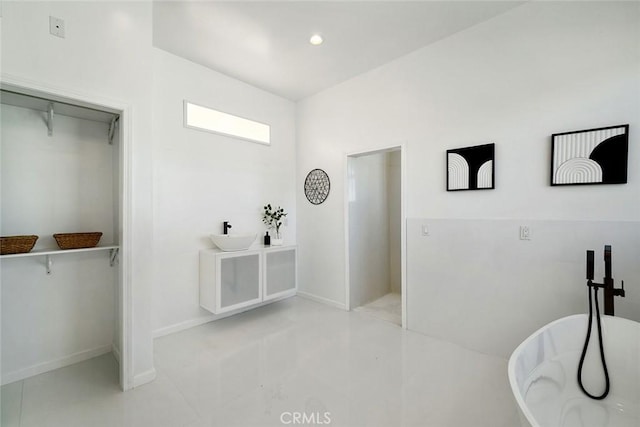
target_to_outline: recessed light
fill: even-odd
[[[323,43],[323,39],[321,35],[317,34],[313,34],[309,40],[309,41],[311,44],[316,46],[321,44]]]

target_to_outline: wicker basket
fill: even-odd
[[[70,249],[91,248],[97,245],[103,233],[101,232],[88,232],[86,233],[58,233],[53,235],[60,249]]]
[[[0,255],[12,254],[27,253],[31,251],[35,244],[38,238],[38,235],[23,235],[19,236],[12,236],[0,237]]]

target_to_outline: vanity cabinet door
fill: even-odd
[[[261,258],[259,253],[251,253],[240,256],[227,254],[221,254],[217,256],[216,262],[217,266],[216,307],[216,312],[221,313],[252,305],[262,301]]]
[[[267,250],[264,254],[265,260],[264,294],[263,298],[265,301],[276,298],[295,294],[296,290],[297,269],[297,252],[295,248],[288,248]]]

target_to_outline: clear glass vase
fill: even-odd
[[[271,244],[272,246],[276,246],[283,245],[283,239],[282,234],[279,229],[275,229],[275,232],[272,238],[271,239]]]

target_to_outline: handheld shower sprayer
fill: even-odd
[[[594,273],[594,250],[586,250],[586,272],[589,300],[589,312],[587,334],[578,367],[578,383],[582,391],[589,397],[596,400],[602,400],[608,395],[610,388],[610,381],[604,351],[603,339],[601,321],[598,298],[598,289],[603,287],[604,293],[605,315],[614,315],[614,296],[625,296],[624,287],[624,282],[622,282],[622,289],[615,289],[612,274],[612,251],[610,245],[606,245],[604,249],[605,275],[603,280],[603,284],[593,283]],[[594,295],[597,327],[599,338],[599,350],[605,378],[605,391],[598,397],[587,392],[582,382],[582,371],[592,329],[593,316],[592,287]]]
[[[586,252],[587,256],[586,265],[587,270],[586,275],[586,279],[590,281],[594,280],[594,251],[592,250],[587,250]]]

